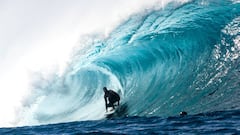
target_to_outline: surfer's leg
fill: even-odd
[[[112,104],[110,103],[106,105],[108,106],[106,107],[112,107]]]
[[[110,103],[111,107],[113,107],[114,110],[115,108],[113,103],[112,103]]]

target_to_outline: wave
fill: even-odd
[[[120,93],[121,99],[121,104],[127,105],[127,115],[132,116],[160,116],[165,117],[175,115],[184,110],[191,114],[215,111],[235,109],[239,109],[239,90],[240,82],[239,78],[240,70],[239,64],[240,46],[240,5],[237,1],[218,0],[220,1],[208,0],[197,0],[181,4],[176,2],[172,2],[160,9],[151,9],[131,16],[112,31],[107,38],[102,38],[94,36],[88,37],[79,45],[81,49],[75,51],[66,71],[62,75],[54,74],[46,77],[39,73],[33,74],[32,94],[27,98],[23,104],[23,112],[19,114],[20,116],[18,123],[25,125],[40,124],[85,120],[92,120],[104,118],[104,101],[102,88],[105,86]]]

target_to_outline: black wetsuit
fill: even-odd
[[[114,104],[115,103],[117,102],[119,106],[120,97],[117,93],[111,90],[107,90],[109,91],[105,92],[104,98],[105,100],[106,112],[108,107],[113,107],[113,109],[115,109]],[[107,105],[107,97],[109,102]]]

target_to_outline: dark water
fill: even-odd
[[[105,120],[74,122],[67,123],[48,125],[36,126],[13,128],[4,128],[0,129],[0,134],[236,134],[240,134],[240,113],[239,109],[234,111],[223,111],[207,113],[194,115],[182,116],[178,116],[165,118],[157,117],[128,117]]]

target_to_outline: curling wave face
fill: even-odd
[[[31,123],[38,124],[63,122],[81,120],[91,120],[104,118],[104,104],[102,88],[105,86],[118,92],[121,96],[121,104],[127,105],[127,115],[133,116],[168,116],[177,115],[180,111],[184,110],[191,114],[212,111],[235,109],[239,109],[240,82],[239,78],[240,72],[239,62],[240,48],[240,3],[226,0],[197,0],[183,4],[180,4],[175,2],[169,3],[165,8],[156,10],[151,10],[133,15],[120,25],[114,29],[108,37],[104,39],[99,39],[95,37],[90,37],[91,42],[83,42],[85,48],[75,52],[73,56],[72,61],[64,74],[60,76],[56,75],[46,79],[39,78],[34,84],[33,93],[26,101],[23,123]]]

